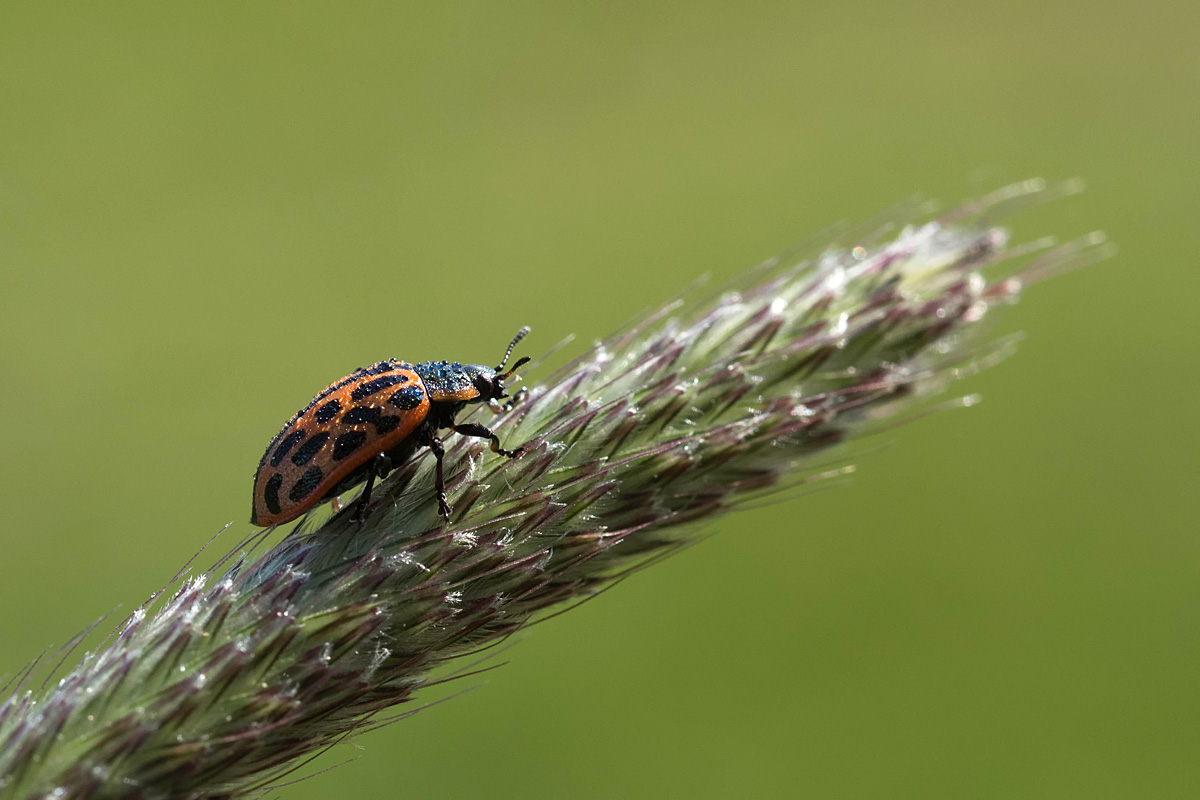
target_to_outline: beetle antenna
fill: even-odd
[[[523,326],[517,333],[509,344],[504,356],[499,364],[495,368],[495,372],[500,373],[506,364],[514,348],[530,331],[530,326]],[[506,377],[512,373],[518,367],[529,359],[525,357],[524,361],[517,363],[510,372],[500,377]]]
[[[501,380],[505,380],[518,370],[522,366],[532,360],[529,356],[524,356],[519,358],[508,371],[502,374],[498,374],[496,377]]]

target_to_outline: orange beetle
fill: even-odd
[[[441,517],[448,519],[451,510],[446,498],[442,462],[445,448],[436,432],[447,428],[463,435],[489,439],[492,451],[513,459],[524,451],[501,449],[498,437],[489,428],[475,423],[457,424],[454,416],[467,404],[486,403],[498,408],[497,401],[508,396],[504,382],[530,358],[520,357],[508,372],[502,372],[514,348],[530,329],[524,326],[513,339],[497,367],[441,361],[412,364],[392,359],[359,369],[329,386],[287,422],[267,447],[255,474],[251,523],[263,527],[285,523],[365,481],[366,485],[353,516],[364,519],[374,483],[426,445],[436,458],[436,493]]]

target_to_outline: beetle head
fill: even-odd
[[[503,358],[495,368],[482,365],[464,365],[464,371],[480,393],[479,401],[486,402],[495,399],[501,399],[508,396],[504,385],[506,380],[522,366],[531,360],[529,357],[520,357],[509,370],[503,371],[514,348],[531,330],[526,326],[520,329],[509,344]]]

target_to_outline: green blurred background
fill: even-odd
[[[479,690],[331,753],[313,767],[361,759],[284,792],[284,797],[1194,797],[1200,794],[1200,539],[1197,535],[1195,394],[1200,102],[1200,12],[1194,1],[1132,4],[1043,0],[996,4],[926,3],[34,4],[0,10],[0,368],[4,450],[0,467],[0,672],[9,672],[105,612],[136,606],[227,520],[244,534],[256,459],[281,422],[329,380],[382,357],[491,360],[519,323],[534,326],[531,353],[573,333],[590,342],[706,271],[725,279],[837,221],[863,219],[919,190],[952,203],[1027,176],[1086,177],[1090,191],[1014,219],[1017,238],[1105,229],[1121,248],[1117,259],[1035,288],[999,327],[1028,333],[1018,357],[956,388],[985,395],[981,408],[936,416],[886,436],[849,486],[728,517],[717,536],[526,636]]]

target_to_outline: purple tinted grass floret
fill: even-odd
[[[446,479],[455,513],[444,525],[429,498],[433,461],[423,457],[405,464],[380,485],[374,510],[362,524],[321,510],[260,556],[256,533],[206,573],[185,579],[170,599],[142,607],[59,679],[35,690],[29,669],[0,698],[0,797],[228,798],[258,796],[297,777],[310,758],[347,738],[402,719],[412,712],[385,714],[419,690],[449,679],[433,672],[447,662],[482,653],[525,626],[570,607],[696,539],[694,526],[765,492],[789,490],[846,473],[844,443],[921,414],[950,381],[990,365],[1011,349],[1011,341],[991,342],[983,335],[989,312],[1016,299],[1024,285],[1107,254],[1098,236],[1058,246],[1007,247],[1007,234],[982,219],[1071,189],[1028,181],[926,224],[906,226],[893,236],[865,235],[806,259],[778,260],[757,269],[740,288],[695,304],[675,303],[581,354],[540,383],[491,427],[507,442],[526,444],[524,456],[511,460],[490,453],[481,442],[461,437],[446,451]]]

